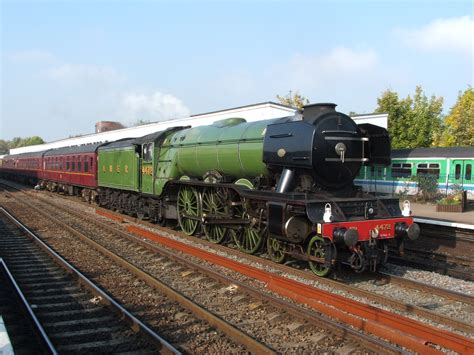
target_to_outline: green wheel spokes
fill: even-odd
[[[197,191],[195,188],[188,186],[182,186],[178,193],[177,209],[178,215],[178,222],[181,228],[186,235],[191,235],[195,233],[200,223],[199,221],[200,215],[199,196]]]
[[[267,251],[271,259],[272,260],[277,263],[284,263],[286,259],[286,255],[284,249],[284,247],[281,242],[277,239],[272,237],[268,237],[267,240]]]
[[[225,218],[228,217],[228,208],[226,198],[227,195],[225,190],[221,189],[207,188],[202,195],[202,209],[203,215],[213,219]],[[208,224],[203,226],[204,232],[208,240],[214,243],[222,243],[225,239],[228,233],[228,228],[221,225],[213,224]]]
[[[308,255],[320,258],[325,258],[326,256],[325,248],[324,243],[324,239],[319,236],[313,236],[308,245],[307,251]],[[308,261],[309,265],[313,273],[314,273],[318,276],[323,277],[327,276],[332,271],[331,267],[327,266],[323,263],[312,261]]]
[[[251,254],[255,254],[260,248],[263,242],[264,238],[264,231],[259,226],[250,224],[246,226],[240,231],[233,234],[234,241],[240,250],[246,253]],[[242,219],[250,219],[247,213],[243,213]]]

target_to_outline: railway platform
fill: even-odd
[[[423,223],[434,224],[445,226],[461,228],[466,229],[474,229],[474,210],[472,207],[463,213],[441,212],[436,212],[436,205],[432,204],[427,204],[413,203],[412,201],[411,206],[413,213],[414,218],[415,216],[415,221]]]

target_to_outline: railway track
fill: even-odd
[[[407,308],[411,309],[413,307],[410,305],[405,305],[405,308]],[[451,324],[454,326],[456,326],[456,322],[455,321]],[[468,328],[464,328],[467,330],[472,330],[472,328],[466,327]],[[258,262],[262,262],[262,258],[261,260],[259,257]],[[443,318],[442,317],[438,317],[438,321],[441,321],[439,320]],[[271,264],[274,266],[275,266],[275,264]],[[463,328],[458,328],[461,329]],[[214,244],[213,246],[215,246]],[[306,276],[308,276],[307,274]]]
[[[92,263],[101,264],[100,268],[93,267],[88,273],[98,275],[93,278],[95,282],[102,283],[104,288],[122,302],[153,329],[165,329],[160,332],[178,348],[188,353],[192,353],[202,351],[233,352],[251,351],[261,353],[273,353],[274,351],[213,314],[186,297],[139,268],[131,264],[119,256],[92,240],[82,233],[69,226],[70,222],[65,223],[52,216],[57,213],[45,213],[36,207],[29,206],[28,215],[37,215],[35,222],[39,225],[35,228],[48,229],[48,236],[42,235],[43,239],[70,258],[80,255],[75,261],[81,263],[81,269],[87,269]],[[19,214],[23,218],[27,217],[22,209],[32,204],[15,199],[14,202],[23,205],[15,207],[15,214]],[[53,229],[57,231],[62,231],[61,239],[69,240],[59,240],[49,235]],[[44,227],[43,220],[49,220],[45,223],[56,226]],[[68,236],[64,233],[66,229]]]
[[[166,341],[133,316],[44,243],[24,225],[4,209],[0,207],[0,255],[8,268],[4,275],[13,275],[16,281],[12,284],[21,295],[24,307],[33,320],[35,333],[32,339],[38,339],[38,343],[42,345],[40,353],[73,353],[81,351],[92,352],[147,352],[180,353]],[[15,321],[7,316],[6,325],[11,324],[15,339],[17,339]],[[15,351],[22,351],[22,343],[14,341]],[[26,336],[19,334],[19,339]]]
[[[455,227],[442,226],[425,223],[420,223],[421,233],[420,237],[415,241],[406,241],[404,257],[398,257],[396,251],[391,250],[390,261],[398,265],[410,266],[470,281],[474,281],[474,263],[472,257],[474,250],[474,233],[472,230]]]
[[[7,329],[11,348],[20,353],[30,353],[55,354],[56,351],[50,340],[34,313],[6,264],[4,260],[0,257],[0,314],[4,323],[8,327]],[[4,232],[4,228],[0,224],[0,232]]]
[[[252,287],[220,273],[192,262],[187,257],[179,257],[161,248],[145,243],[137,243],[137,239],[121,231],[93,220],[84,221],[84,215],[76,215],[74,222],[64,214],[61,218],[77,229],[95,226],[89,233],[97,235],[102,233],[101,242],[108,245],[108,253],[127,254],[127,260],[133,260],[138,267],[147,268],[148,275],[158,278],[163,282],[169,283],[190,297],[201,299],[201,305],[228,320],[227,326],[234,324],[246,334],[252,334],[271,347],[281,352],[308,351],[335,349],[344,353],[356,350],[396,353],[401,351],[387,343],[354,331],[348,327],[304,310],[290,303],[264,293],[256,287]],[[106,238],[103,232],[99,234],[99,230],[107,230],[110,235]],[[241,340],[242,335],[233,334],[233,338]],[[265,349],[251,349],[255,352],[262,353]],[[86,233],[83,229],[80,234]],[[68,211],[70,215],[75,213]],[[146,254],[144,248],[148,249]]]

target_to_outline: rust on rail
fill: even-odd
[[[95,210],[96,214],[97,214],[122,223],[124,222],[124,218],[121,216],[114,213],[110,213],[106,211],[99,209],[97,209]]]

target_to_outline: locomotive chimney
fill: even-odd
[[[307,121],[310,123],[314,123],[319,116],[326,113],[331,112],[336,112],[336,110],[335,109],[337,105],[333,103],[315,103],[317,104],[312,104],[304,106],[303,109],[303,120]]]

